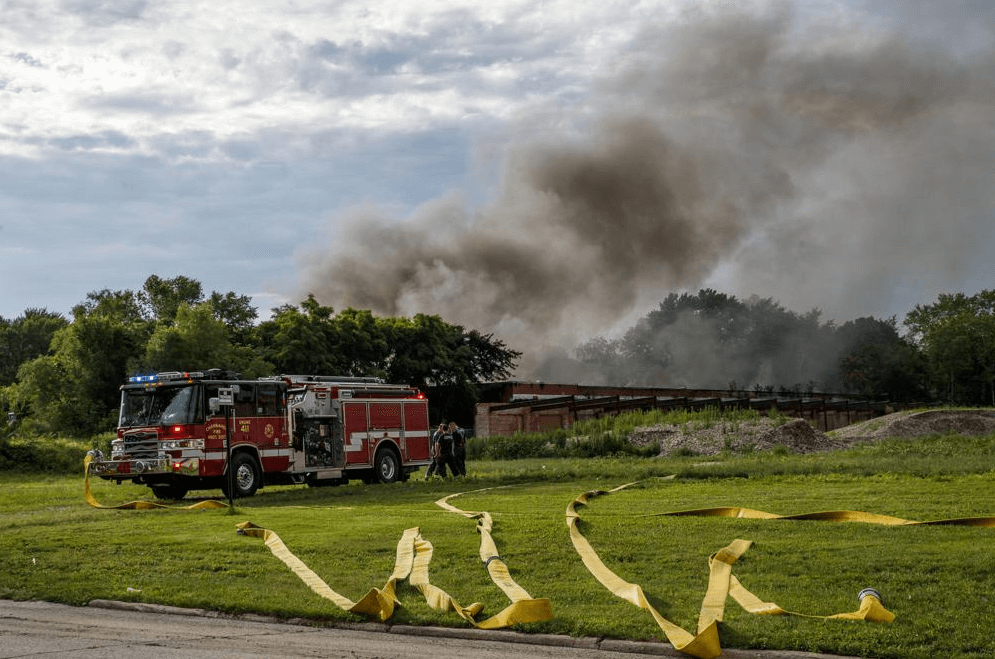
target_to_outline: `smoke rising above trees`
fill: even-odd
[[[926,362],[911,343],[901,336],[895,318],[885,320],[863,317],[838,326],[832,321],[822,322],[818,309],[799,315],[771,299],[752,298],[744,301],[711,289],[701,289],[697,294],[673,293],[616,340],[597,338],[583,343],[573,355],[550,353],[535,371],[541,380],[603,384],[747,390],[806,392],[843,392],[884,397],[903,402],[928,400]]]
[[[991,51],[950,54],[912,34],[882,33],[869,26],[802,19],[785,4],[773,3],[750,10],[695,10],[668,24],[649,25],[589,92],[580,106],[537,109],[508,141],[494,194],[479,204],[456,192],[428,202],[404,218],[372,203],[328,219],[333,240],[298,254],[302,291],[313,292],[324,305],[365,308],[384,314],[432,313],[495,334],[534,353],[570,349],[593,336],[617,332],[670,291],[714,287],[747,299],[755,292],[797,309],[817,306],[833,319],[888,314],[882,303],[895,288],[913,287],[928,296],[956,287],[987,236],[995,210],[995,99]],[[543,362],[525,357],[523,375]]]

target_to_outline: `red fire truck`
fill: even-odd
[[[265,484],[305,483],[312,486],[345,484],[349,479],[387,483],[405,479],[415,470],[430,463],[427,399],[412,387],[388,384],[376,378],[299,375],[283,375],[250,380],[216,369],[200,372],[171,372],[131,378],[122,388],[119,423],[109,458],[94,450],[90,473],[107,480],[126,481],[148,485],[158,498],[180,499],[191,490],[221,488],[228,497],[249,497]]]

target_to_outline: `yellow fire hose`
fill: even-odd
[[[433,552],[432,544],[422,537],[417,527],[407,529],[398,544],[394,571],[382,589],[372,589],[360,602],[354,602],[332,590],[324,581],[293,554],[274,531],[258,527],[250,522],[238,524],[239,533],[255,537],[261,537],[274,555],[281,560],[307,585],[317,594],[331,601],[344,610],[365,615],[377,615],[383,620],[388,620],[399,603],[396,593],[397,583],[406,579],[423,594],[428,605],[438,610],[452,611],[477,628],[488,629],[507,627],[513,624],[549,620],[553,616],[549,599],[534,599],[512,579],[506,565],[500,558],[491,534],[492,526],[491,516],[486,512],[469,512],[460,510],[447,502],[459,493],[445,497],[436,502],[441,508],[478,520],[477,529],[481,536],[480,556],[494,582],[511,599],[511,604],[495,615],[482,621],[474,620],[484,607],[478,602],[464,607],[442,589],[429,583],[428,568]]]
[[[477,520],[477,530],[481,537],[479,556],[484,563],[492,580],[506,595],[512,603],[493,617],[476,624],[477,627],[485,629],[511,626],[516,623],[542,621],[552,619],[552,609],[550,601],[544,598],[535,599],[513,580],[507,566],[499,556],[496,545],[491,534],[493,522],[489,513],[485,511],[475,512],[461,510],[450,504],[449,500],[464,493],[456,493],[438,500],[436,504],[446,510]]]
[[[675,649],[701,659],[713,659],[720,656],[721,652],[717,623],[722,622],[726,599],[730,596],[748,612],[767,615],[794,615],[807,617],[892,622],[895,616],[883,606],[879,594],[874,589],[865,589],[859,594],[860,608],[856,611],[826,616],[817,616],[788,611],[773,603],[765,602],[746,589],[732,573],[732,566],[751,545],[752,541],[737,539],[711,556],[709,560],[709,583],[700,612],[696,631],[693,635],[664,618],[648,601],[639,585],[627,582],[606,567],[579,529],[580,518],[576,508],[587,504],[590,499],[616,492],[634,484],[629,483],[608,491],[590,491],[579,496],[566,507],[566,521],[574,547],[593,576],[612,593],[647,611],[652,615]],[[995,527],[995,517],[950,519],[926,522],[916,522],[888,516],[854,511],[832,511],[784,516],[743,508],[728,507],[680,511],[659,514],[673,516],[718,516],[762,519],[813,520],[844,522],[850,521],[894,525],[931,524],[958,524],[974,526]]]
[[[261,538],[274,555],[282,561],[315,593],[331,601],[344,610],[367,615],[377,615],[384,620],[388,619],[399,602],[396,596],[396,583],[408,577],[412,570],[415,552],[431,554],[431,545],[422,539],[417,528],[407,529],[398,544],[394,571],[382,589],[372,589],[358,602],[354,602],[330,588],[325,582],[290,551],[276,533],[247,521],[236,525],[239,534]]]
[[[979,517],[924,521],[913,521],[895,517],[859,511],[827,511],[790,515],[780,515],[741,507],[718,507],[714,508],[658,513],[659,516],[714,516],[778,520],[798,520],[871,523],[885,525],[959,525],[985,527],[995,527],[995,517]]]
[[[85,473],[84,484],[84,493],[87,503],[94,508],[103,509],[135,509],[139,510],[156,509],[175,509],[190,510],[228,508],[227,503],[211,500],[202,501],[186,506],[172,506],[156,502],[137,500],[114,506],[107,506],[100,504],[92,494],[89,481],[89,466],[94,456],[88,454],[84,460],[84,469]]]
[[[506,564],[500,558],[491,534],[492,522],[490,513],[463,511],[449,504],[447,500],[462,494],[457,492],[436,502],[441,508],[478,520],[477,529],[481,536],[480,555],[494,583],[503,590],[512,603],[496,615],[479,622],[474,619],[483,610],[483,605],[477,602],[465,608],[444,591],[429,582],[428,568],[433,552],[432,544],[421,536],[417,527],[405,530],[398,544],[394,571],[382,589],[372,589],[360,602],[353,602],[333,590],[290,551],[275,532],[257,526],[248,521],[237,525],[240,534],[262,538],[273,554],[281,560],[307,585],[317,594],[332,601],[344,610],[365,615],[377,615],[385,621],[391,617],[397,604],[396,583],[406,579],[424,595],[429,606],[441,610],[452,610],[477,628],[488,629],[505,627],[520,623],[548,620],[553,617],[549,599],[534,599],[511,578]],[[113,506],[101,505],[93,495],[89,481],[89,466],[94,456],[86,455],[84,462],[84,495],[88,504],[99,509],[175,509],[186,510],[228,508],[226,503],[211,500],[203,501],[187,506],[171,506],[150,501],[135,501]]]

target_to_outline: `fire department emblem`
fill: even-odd
[[[265,425],[264,432],[266,439],[272,439],[274,435],[274,426],[269,423]]]

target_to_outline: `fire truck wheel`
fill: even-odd
[[[246,498],[254,495],[260,484],[260,470],[254,458],[249,454],[242,452],[235,455],[232,460],[234,472],[234,485],[233,498]],[[227,496],[228,485],[226,476],[222,489]]]
[[[391,483],[395,482],[400,478],[401,472],[400,458],[394,449],[387,447],[382,447],[376,451],[374,466],[374,472],[376,480],[382,483]]]
[[[187,488],[179,485],[171,484],[163,484],[150,486],[153,493],[156,498],[166,500],[178,500],[183,499],[188,492]]]

